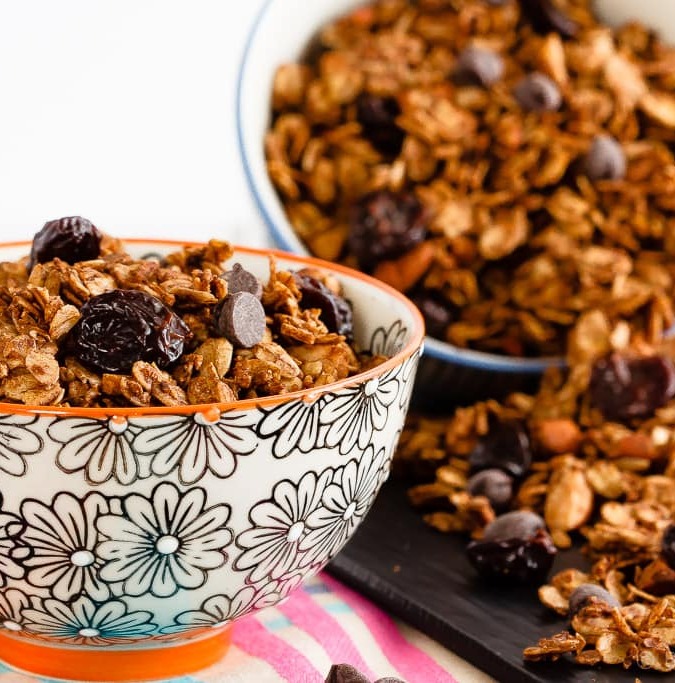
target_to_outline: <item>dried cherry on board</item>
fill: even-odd
[[[524,476],[529,469],[532,461],[532,452],[529,436],[521,423],[513,421],[514,422],[500,422],[493,425],[487,434],[479,440],[469,456],[469,463],[472,472],[495,468],[501,469],[513,477],[518,478]]]
[[[607,420],[620,421],[648,417],[670,400],[675,394],[675,366],[671,360],[663,356],[636,357],[615,352],[597,360],[593,366],[589,388],[591,404],[601,412]]]
[[[480,575],[486,578],[497,579],[519,582],[541,582],[546,578],[552,566],[557,550],[550,536],[545,529],[543,519],[531,512],[515,511],[498,517],[486,527],[483,539],[471,542],[467,547],[468,559]]]
[[[180,357],[185,344],[193,337],[188,325],[159,299],[142,291],[117,289],[92,297],[82,305],[80,319],[71,331],[66,344],[66,352],[72,354],[87,367],[102,373],[129,373],[136,361],[155,362],[159,368],[165,367]]]

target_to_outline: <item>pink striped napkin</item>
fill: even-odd
[[[373,680],[386,676],[395,676],[409,683],[456,683],[460,681],[488,681],[484,676],[420,633],[394,620],[363,597],[323,572],[293,593],[285,603],[259,612],[238,622],[233,629],[233,645],[225,658],[216,665],[192,675],[171,679],[171,683],[275,683],[283,680],[289,683],[323,683],[332,663],[349,663]],[[56,683],[43,678],[34,678],[14,672],[0,666],[0,683]]]

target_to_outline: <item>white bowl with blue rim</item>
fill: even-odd
[[[285,213],[283,205],[267,173],[264,149],[264,138],[271,121],[271,95],[275,72],[279,65],[298,60],[319,29],[327,23],[363,3],[355,0],[267,0],[255,21],[248,38],[239,73],[237,92],[237,126],[239,149],[248,184],[256,205],[275,243],[284,250],[305,255],[310,252],[294,231]],[[464,349],[428,336],[418,372],[413,402],[414,407],[433,409],[456,404],[467,404],[487,398],[500,398],[514,391],[526,391],[535,389],[542,374],[551,366],[564,366],[562,358],[518,358]]]

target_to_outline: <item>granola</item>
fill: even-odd
[[[488,401],[457,409],[450,417],[411,416],[401,437],[394,465],[399,474],[417,482],[409,491],[409,500],[439,532],[461,533],[472,539],[466,551],[473,564],[478,548],[482,562],[501,562],[494,539],[497,523],[516,513],[535,525],[521,534],[520,552],[526,552],[536,534],[548,533],[560,551],[580,543],[591,566],[560,571],[538,588],[541,603],[569,621],[571,629],[545,638],[523,651],[525,659],[534,662],[572,656],[579,665],[631,665],[663,672],[675,672],[675,560],[675,348],[671,339],[653,347],[621,322],[614,325],[602,311],[592,311],[572,330],[568,370],[550,369],[536,395],[512,394],[504,402]],[[515,526],[497,538],[513,555]],[[510,498],[503,505],[503,479],[511,479]],[[580,602],[578,590],[590,591],[591,597]],[[500,487],[485,486],[490,479]],[[530,462],[524,473],[520,465]]]
[[[613,30],[596,21],[588,0],[547,0],[544,13],[539,2],[459,0],[377,0],[325,26],[303,62],[278,67],[272,95],[273,120],[265,139],[267,167],[293,228],[313,254],[364,269],[412,296],[426,316],[429,333],[456,345],[510,355],[565,355],[567,333],[585,312],[600,308],[612,323],[625,318],[652,343],[675,321],[672,292],[675,284],[675,155],[675,98],[672,94],[675,53],[644,27],[635,23]]]
[[[189,246],[163,257],[131,258],[121,242],[103,234],[83,218],[75,217],[48,223],[36,237],[30,258],[0,263],[0,401],[38,406],[81,407],[166,406],[217,403],[288,393],[337,381],[379,364],[384,358],[359,351],[351,341],[351,307],[342,297],[338,280],[315,269],[294,272],[278,269],[272,256],[269,281],[264,285],[238,264],[232,266],[233,248],[226,242],[212,240],[204,246]],[[337,307],[349,320],[339,334],[329,329],[322,305]],[[326,287],[320,305],[305,299],[299,282]],[[85,244],[87,260],[74,260],[83,234],[93,240]],[[105,319],[119,314],[121,325]],[[109,340],[118,336],[117,349]]]

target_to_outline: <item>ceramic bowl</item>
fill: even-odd
[[[166,676],[204,667],[222,655],[227,643],[226,625],[256,610],[279,602],[338,553],[362,521],[389,472],[391,459],[405,418],[423,337],[423,321],[414,306],[397,292],[359,273],[323,262],[278,253],[278,266],[296,270],[311,264],[337,275],[355,311],[355,341],[362,349],[391,356],[383,365],[346,380],[309,391],[219,405],[122,409],[38,408],[0,403],[0,659],[14,667],[56,678],[119,680]],[[237,248],[234,258],[266,282],[269,252]],[[127,241],[127,248],[134,256],[177,250],[179,244]],[[27,253],[29,244],[0,246],[0,260],[13,260]]]
[[[252,27],[240,68],[237,95],[237,120],[239,148],[249,187],[256,205],[275,243],[284,250],[307,255],[308,250],[296,234],[287,218],[281,201],[267,173],[263,141],[271,116],[271,96],[274,74],[279,65],[299,58],[319,29],[328,22],[363,3],[356,0],[267,0]],[[465,405],[488,398],[500,398],[512,392],[534,390],[547,367],[564,365],[562,358],[515,358],[463,349],[431,337],[426,339],[424,355],[421,360],[413,401],[416,408],[436,410],[460,404]],[[285,27],[284,31],[277,30],[280,25]]]

